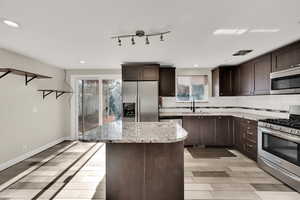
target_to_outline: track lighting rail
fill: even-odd
[[[118,45],[121,46],[122,46],[122,42],[121,39],[126,38],[131,38],[131,41],[132,45],[135,45],[135,37],[145,37],[145,44],[148,45],[150,44],[149,37],[160,36],[160,41],[164,41],[164,35],[171,33],[171,31],[160,32],[154,33],[145,33],[145,31],[141,30],[137,30],[135,34],[130,34],[122,35],[112,36],[111,39],[117,39]]]

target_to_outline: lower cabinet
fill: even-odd
[[[183,117],[183,121],[182,123],[184,128],[188,131],[189,135],[185,141],[185,146],[197,145],[214,146],[233,146],[233,129],[232,131],[233,124],[232,117],[228,116],[217,117],[213,116],[205,116],[197,117],[189,116],[187,117]]]
[[[198,117],[194,117],[186,116],[188,117],[183,117],[182,124],[183,128],[188,132],[188,137],[185,139],[184,144],[186,146],[196,145],[200,143],[200,126],[198,122]]]
[[[218,116],[220,117],[216,117],[216,140],[215,142],[217,146],[233,146],[233,121],[232,117],[228,116]]]
[[[254,160],[257,160],[257,122],[255,121],[237,118],[235,118],[234,121],[234,128],[235,146],[237,150],[244,154],[248,157]]]
[[[182,125],[185,130],[189,133],[187,138],[184,142],[185,146],[202,145],[206,146],[225,147],[231,147],[233,146],[239,151],[251,159],[256,160],[257,158],[257,122],[240,118],[228,116],[202,116],[198,117],[194,116],[184,116],[182,120]]]

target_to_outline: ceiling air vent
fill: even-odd
[[[254,50],[241,50],[237,51],[237,52],[232,55],[234,56],[243,56],[253,51]]]

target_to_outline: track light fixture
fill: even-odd
[[[119,46],[123,45],[121,44],[121,40],[118,36],[118,46]]]
[[[153,36],[160,36],[160,41],[164,41],[164,35],[169,34],[171,31],[160,32],[156,33],[147,33],[146,35],[145,31],[141,30],[138,30],[134,33],[136,34],[120,35],[111,37],[111,39],[117,39],[118,43],[118,46],[121,46],[121,38],[131,38],[131,41],[132,45],[135,45],[135,37],[145,37],[145,44],[148,45],[150,44],[149,38]]]
[[[163,34],[161,34],[160,37],[160,41],[164,41]]]

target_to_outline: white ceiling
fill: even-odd
[[[22,0],[0,0],[0,18],[6,18],[17,22],[22,26],[17,30],[0,23],[0,46],[38,59],[47,63],[56,65],[63,68],[119,68],[121,62],[132,61],[155,61],[168,64],[172,64],[177,67],[190,68],[196,64],[204,68],[212,67],[222,64],[233,64],[241,62],[288,43],[300,38],[300,0],[294,0],[150,0]],[[117,46],[117,42],[109,38],[113,35],[131,33],[138,29],[153,32],[171,30],[171,34],[166,37],[166,41],[161,43],[158,38],[150,39],[150,45],[146,46],[143,40],[137,40],[135,46],[131,46],[130,39],[124,41],[121,47]],[[249,33],[239,36],[213,36],[213,31],[220,28],[278,28],[282,30],[277,33]],[[241,49],[254,49],[253,53],[243,57],[233,58],[232,53]],[[87,64],[81,65],[79,60],[85,60]]]

